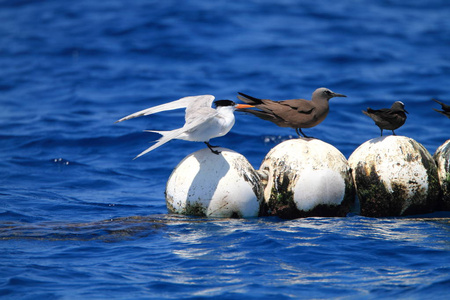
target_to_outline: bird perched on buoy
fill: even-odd
[[[404,109],[404,103],[400,101],[397,101],[392,104],[391,108],[385,108],[377,110],[372,109],[368,106],[367,111],[362,111],[365,115],[369,116],[381,130],[381,136],[383,136],[383,129],[392,130],[394,136],[395,134],[394,130],[402,126],[405,122],[407,117],[405,113],[409,113]]]
[[[248,105],[238,104],[230,100],[218,100],[214,102],[217,109],[211,107],[215,97],[211,95],[200,95],[185,97],[174,101],[149,108],[140,111],[129,115],[115,122],[116,123],[131,119],[136,117],[145,116],[156,113],[175,109],[186,108],[185,115],[185,125],[181,128],[168,131],[145,130],[148,132],[154,132],[163,136],[153,145],[135,157],[135,159],[159,147],[173,139],[177,139],[191,141],[204,142],[214,154],[219,154],[220,152],[212,148],[219,147],[210,145],[209,140],[213,138],[223,136],[228,133],[233,126],[235,122],[234,112],[237,107],[248,107]]]
[[[432,109],[448,117],[449,119],[450,117],[450,105],[447,105],[442,102],[435,99],[431,99],[441,105],[442,111],[437,109]]]
[[[332,92],[332,91],[326,88],[318,88],[313,92],[311,100],[300,99],[296,99],[277,101],[266,99],[261,99],[250,96],[240,92],[238,98],[244,102],[258,109],[259,110],[243,108],[238,110],[252,114],[262,119],[270,121],[281,127],[290,127],[295,129],[298,136],[303,135],[304,137],[308,137],[302,132],[302,128],[310,128],[315,126],[322,122],[326,117],[329,111],[329,100],[334,97],[346,97],[345,95]]]

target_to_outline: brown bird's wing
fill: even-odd
[[[308,128],[316,125],[317,119],[315,111],[317,110],[310,100],[296,99],[277,101],[266,99],[260,99],[249,96],[242,93],[240,93],[239,99],[246,103],[254,106],[260,110],[244,109],[239,109],[239,111],[250,113],[262,119],[270,121],[281,127],[304,128]]]
[[[274,114],[270,112],[260,111],[262,110],[246,109],[239,109],[240,112],[249,113],[255,115],[255,116],[268,121],[275,123],[277,126],[282,127],[291,127],[290,124],[286,123],[286,121],[280,118]]]
[[[317,121],[317,117],[316,114],[317,108],[311,104],[311,101],[300,99],[295,99],[291,100],[285,100],[277,102],[268,103],[266,107],[272,111],[277,117],[283,120],[288,124],[287,126],[294,128],[308,128],[316,125]]]
[[[299,113],[310,114],[313,110],[315,108],[310,101],[302,99],[293,99],[289,100],[275,101],[268,99],[261,99],[250,96],[239,92],[237,97],[242,101],[250,105],[252,105],[264,111],[268,112],[272,112],[278,115],[285,113],[286,111],[293,110],[297,111]]]
[[[304,114],[311,114],[315,108],[315,107],[310,101],[303,99],[294,99],[290,100],[285,100],[277,102],[282,105],[287,106],[294,110],[295,110],[299,113]]]

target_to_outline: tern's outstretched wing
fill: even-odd
[[[177,129],[169,131],[164,131],[146,130],[146,132],[152,132],[157,133],[163,136],[159,139],[158,139],[156,143],[138,155],[133,159],[135,159],[159,147],[172,140],[177,138],[181,135],[185,133],[190,133],[188,132],[193,131],[198,127],[206,123],[211,119],[215,117],[218,113],[215,110],[211,110],[214,112],[204,115],[200,115],[195,119],[191,119],[191,121],[186,123],[182,128]]]
[[[199,96],[190,96],[186,97],[167,103],[163,104],[153,107],[145,109],[129,115],[115,122],[116,123],[120,122],[134,118],[148,115],[164,111],[173,110],[183,108],[187,108],[187,112],[191,107],[195,108],[201,106],[206,106],[211,107],[211,105],[214,100],[214,96],[210,95],[201,95]]]
[[[203,117],[208,118],[209,114],[210,116],[210,111],[215,112],[215,110],[211,108],[213,102],[215,98],[214,96],[210,95],[202,95],[200,96],[195,96],[191,98],[193,98],[189,103],[189,104],[186,108],[185,116],[185,120],[186,122],[190,122],[190,120],[194,115],[196,119],[199,115],[203,115],[199,112],[204,110]],[[206,109],[208,112],[205,111]]]

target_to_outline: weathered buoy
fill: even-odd
[[[435,208],[440,192],[436,165],[428,151],[419,143],[408,137],[391,135],[372,139],[359,146],[351,155],[348,160],[351,167],[360,204],[361,215],[373,217],[398,216],[432,212]]]
[[[218,155],[214,154],[209,150],[205,148],[189,155],[181,161],[171,174],[166,186],[166,203],[169,212],[178,214],[211,217],[235,217],[246,218],[259,216],[263,202],[263,193],[259,176],[244,156],[231,150],[223,148],[214,148],[222,152]]]
[[[438,175],[442,193],[442,196],[439,202],[438,207],[439,210],[450,210],[450,140],[448,140],[438,148],[435,153],[433,157],[437,165]]]
[[[354,202],[355,195],[353,182],[350,172],[350,168],[343,154],[333,146],[317,139],[305,138],[298,138],[289,140],[279,144],[268,152],[258,172],[266,174],[266,179],[262,181],[265,186],[264,198],[267,205],[269,215],[274,215],[288,219],[313,216],[345,216],[350,210]]]

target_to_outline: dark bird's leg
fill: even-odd
[[[394,136],[395,135],[396,135],[393,129],[392,131]]]
[[[209,144],[209,142],[204,142],[208,147],[211,151],[213,153],[217,155],[218,155],[222,152],[212,149],[215,147],[220,147],[218,146],[214,146]]]
[[[383,136],[383,129],[380,128],[381,132],[381,136]]]
[[[302,132],[301,128],[296,128],[296,132],[298,135],[298,137],[302,137],[300,136],[303,135],[303,137],[308,138],[313,138],[309,136],[307,136]]]

